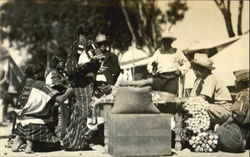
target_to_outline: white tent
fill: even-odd
[[[233,74],[233,71],[244,69],[249,69],[249,33],[246,33],[248,34],[242,36],[241,39],[240,39],[231,45],[224,49],[220,52],[214,56],[213,55],[212,59],[216,68],[214,71],[214,74],[223,80],[224,82],[227,86],[231,86],[234,85],[235,78]]]
[[[124,64],[128,63],[132,63],[134,61],[144,58],[148,57],[148,54],[145,52],[136,48],[135,44],[132,44],[126,52],[120,56],[119,57],[119,61],[121,65]]]
[[[126,69],[133,68],[133,66],[137,67],[138,66],[147,65],[150,61],[152,57],[147,57],[145,58],[139,59],[133,63],[132,61],[126,64],[121,64],[121,69]]]
[[[18,88],[20,87],[21,83],[24,78],[24,74],[22,70],[18,67],[15,61],[10,54],[4,47],[0,46],[0,66],[1,66],[5,67],[5,69],[8,74],[7,73],[7,78],[9,82],[9,86],[8,91],[10,93],[17,93]]]

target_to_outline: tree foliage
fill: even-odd
[[[17,43],[18,47],[28,47],[28,52],[32,54],[34,61],[38,61],[46,64],[46,62],[60,47],[69,48],[75,31],[78,25],[83,24],[87,24],[93,29],[93,33],[88,36],[94,40],[98,34],[104,34],[110,42],[112,48],[120,50],[122,52],[128,49],[132,42],[135,42],[138,48],[145,49],[146,46],[148,52],[153,53],[158,46],[162,31],[160,24],[169,22],[175,24],[177,20],[182,20],[184,13],[183,11],[180,17],[178,17],[179,5],[182,9],[186,4],[178,0],[172,2],[174,9],[169,8],[171,13],[175,12],[178,14],[170,14],[162,13],[160,9],[156,7],[156,0],[133,0],[131,1],[125,0],[44,0],[10,0],[1,7],[1,28],[6,28],[0,30],[2,39],[7,39],[12,43]],[[163,20],[167,17],[171,17],[171,21]]]

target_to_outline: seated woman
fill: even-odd
[[[60,105],[68,97],[69,97],[71,92],[68,89],[63,95],[59,95],[58,91],[55,90],[46,85],[44,81],[44,67],[41,65],[36,65],[34,68],[34,82],[32,83],[27,101],[24,106],[20,109],[16,110],[17,114],[17,118],[16,123],[17,125],[14,131],[16,137],[12,146],[12,151],[17,152],[23,143],[27,143],[25,151],[27,153],[33,153],[34,150],[37,149],[51,150],[60,148],[60,144],[59,139],[55,136],[53,122],[53,116],[52,111],[56,100]]]
[[[228,89],[227,88],[223,83],[223,82],[214,76],[211,72],[215,68],[212,66],[213,62],[206,56],[200,56],[198,57],[192,61],[192,67],[197,79],[195,80],[193,88],[191,92],[191,96],[200,96],[212,104],[208,107],[208,112],[210,116],[211,122],[212,125],[219,124],[221,124],[225,122],[231,114],[231,110],[230,108],[232,105],[232,99]]]

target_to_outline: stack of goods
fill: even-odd
[[[218,136],[214,133],[211,131],[209,131],[210,123],[210,118],[207,112],[207,106],[210,104],[203,99],[199,97],[190,97],[183,106],[184,112],[184,128],[181,135],[182,135],[182,139],[186,145],[187,144],[190,147],[192,151],[201,152],[209,152],[216,151],[217,149],[218,140]]]
[[[171,131],[170,124],[172,115],[166,114],[160,114],[160,112],[154,104],[152,98],[152,79],[144,79],[146,80],[124,81],[120,81],[115,95],[115,99],[114,104],[111,111],[108,115],[107,126],[108,124],[108,132],[106,128],[108,140],[109,141],[104,144],[108,144],[108,152],[113,156],[154,156],[171,155]]]
[[[204,132],[200,133],[196,134],[198,135],[194,135],[188,140],[190,141],[188,141],[190,145],[195,152],[212,152],[216,150],[218,142],[218,135],[214,134],[216,133],[210,132]]]

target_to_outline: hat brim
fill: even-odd
[[[174,41],[178,38],[174,37],[168,36],[170,37],[162,37],[161,41],[168,40]]]
[[[193,63],[197,65],[199,65],[210,70],[214,70],[216,68],[212,66],[207,66],[203,64],[202,64],[199,62],[195,60],[192,60],[191,63]]]
[[[108,41],[106,40],[101,41],[97,42],[98,45],[108,44]]]

